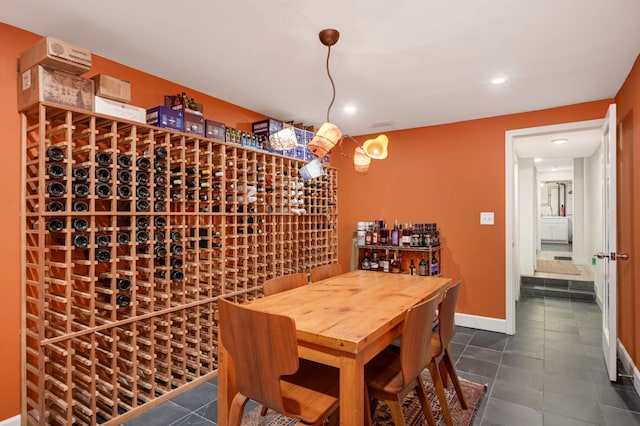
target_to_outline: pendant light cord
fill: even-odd
[[[326,69],[332,88],[332,96],[331,101],[327,109],[326,121],[330,123],[330,112],[335,100],[335,84],[330,72],[329,63],[331,51],[331,46],[328,46],[328,50],[326,62]]]

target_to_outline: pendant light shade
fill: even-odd
[[[362,147],[358,146],[355,150],[353,160],[354,168],[357,173],[364,174],[367,172],[371,163],[371,158],[367,155]]]
[[[386,135],[380,135],[374,139],[370,139],[365,141],[363,145],[364,150],[368,156],[372,159],[385,159],[388,154],[388,139]]]
[[[332,123],[326,121],[318,130],[310,142],[308,147],[310,151],[314,153],[317,157],[322,158],[339,142],[342,137],[342,133],[339,128]]]

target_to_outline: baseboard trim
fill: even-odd
[[[618,338],[617,343],[617,347],[618,355],[622,363],[627,371],[630,372],[633,377],[633,385],[639,396],[640,394],[640,370],[634,365],[633,361],[621,341]]]
[[[15,416],[4,420],[0,420],[0,426],[20,426],[21,424],[21,415],[17,415]]]
[[[456,313],[455,318],[456,325],[489,331],[500,332],[506,334],[506,320],[466,314]]]

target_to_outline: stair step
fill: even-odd
[[[595,302],[595,294],[593,291],[553,287],[531,284],[522,285],[520,290],[522,296],[537,297],[546,297],[566,299],[589,302]]]

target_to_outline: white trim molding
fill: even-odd
[[[507,333],[507,325],[506,320],[465,314],[457,313],[455,315],[455,322],[457,326],[461,326],[478,329],[503,333]]]
[[[21,424],[21,415],[17,415],[15,416],[4,420],[0,420],[0,426],[20,426]]]
[[[633,361],[622,343],[619,338],[617,341],[617,347],[618,355],[626,371],[630,373],[632,376],[633,385],[639,396],[640,394],[640,370],[634,365]]]

